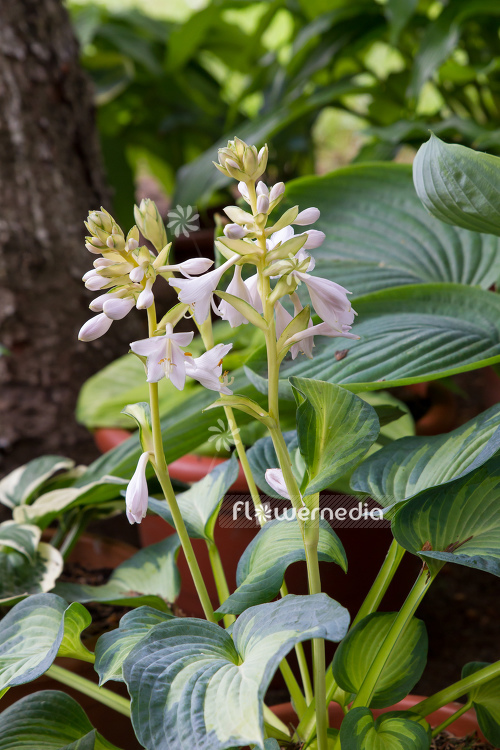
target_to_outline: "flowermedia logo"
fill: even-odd
[[[192,232],[199,230],[199,215],[196,211],[196,208],[192,206],[182,207],[184,206],[177,205],[175,209],[171,210],[168,214],[168,226],[174,233],[177,238],[182,234],[187,237]]]
[[[368,502],[357,501],[353,498],[342,496],[331,496],[332,502],[327,502],[323,507],[310,509],[306,506],[296,509],[290,506],[284,507],[280,501],[274,508],[266,501],[260,506],[254,507],[252,500],[244,499],[233,500],[230,519],[227,508],[220,525],[226,526],[243,527],[256,524],[261,525],[265,522],[273,520],[291,521],[297,519],[304,521],[319,519],[338,525],[349,526],[362,526],[389,525],[382,508],[370,506]],[[342,505],[342,499],[347,500]]]

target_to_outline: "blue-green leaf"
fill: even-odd
[[[265,524],[247,548],[240,559],[237,570],[237,588],[216,611],[220,614],[240,614],[249,607],[270,601],[279,593],[287,567],[294,562],[305,560],[305,551],[301,531],[297,520],[281,520],[275,519]],[[339,539],[327,521],[320,519],[318,555],[320,561],[337,563],[346,573],[347,569],[347,560],[344,549]]]
[[[24,553],[12,548],[5,548],[0,551],[0,604],[10,606],[26,596],[52,590],[63,569],[64,562],[60,552],[53,546],[44,542],[40,542],[32,559],[28,558]]]
[[[323,638],[337,642],[346,634],[349,621],[348,611],[322,593],[312,596],[288,596],[279,601],[250,608],[239,617],[233,628],[232,637],[220,627],[209,622],[192,618],[174,619],[156,626],[125,661],[123,671],[132,700],[132,719],[137,738],[147,750],[193,750],[221,750],[251,743],[261,750],[264,746],[262,704],[265,692],[280,661],[296,643],[313,638]]]

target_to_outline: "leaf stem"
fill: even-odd
[[[201,603],[207,620],[216,623],[213,608],[182,516],[171,482],[164,454],[160,420],[157,383],[150,383],[149,387],[154,453],[154,461],[153,466],[161,487],[169,506],[177,533],[178,533],[185,556]],[[147,310],[148,315],[149,335],[152,336],[157,327],[155,307],[153,303]]]
[[[458,710],[446,719],[432,731],[432,738],[436,737],[455,721],[458,719],[471,708],[473,704],[472,701],[469,701],[465,704]]]
[[[500,660],[460,680],[430,697],[412,707],[412,711],[423,717],[427,716],[447,704],[454,701],[468,693],[472,689],[500,676]]]
[[[46,674],[57,681],[82,693],[93,698],[103,704],[113,709],[124,716],[130,717],[131,713],[129,700],[105,688],[100,687],[96,684],[84,677],[57,665],[53,664],[47,671]]]

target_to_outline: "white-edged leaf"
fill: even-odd
[[[36,526],[28,524],[19,524],[12,520],[8,520],[0,524],[0,555],[6,547],[14,549],[26,556],[30,562],[34,561],[35,556],[41,536],[41,529]]]
[[[216,611],[220,615],[229,613],[238,615],[250,607],[272,600],[280,591],[286,570],[291,563],[306,560],[303,540],[298,520],[283,520],[275,519],[266,523],[247,547],[239,561],[237,571],[237,588]],[[327,521],[319,519],[318,557],[320,561],[337,563],[346,572],[347,570],[347,559],[341,542]]]
[[[189,535],[193,538],[199,538],[213,541],[213,536],[216,520],[224,497],[237,478],[239,469],[238,462],[234,454],[231,459],[217,466],[201,480],[195,483],[186,491],[177,495],[177,501]],[[162,518],[171,526],[175,527],[167,501],[149,497],[149,509]]]
[[[20,599],[30,595],[52,590],[64,567],[64,562],[60,552],[50,544],[40,542],[31,561],[24,554],[14,549],[4,549],[0,551],[0,605],[12,605]]]
[[[99,586],[58,582],[55,588],[56,593],[69,601],[80,602],[99,602],[136,607],[144,604],[163,611],[167,610],[169,604],[174,602],[180,591],[180,577],[176,562],[180,544],[178,536],[174,534],[166,539],[142,549],[114,570],[108,582]]]
[[[41,486],[57,472],[70,470],[75,465],[73,460],[59,456],[48,455],[37,458],[22,466],[17,468],[0,481],[0,502],[10,508],[30,502],[34,495]]]

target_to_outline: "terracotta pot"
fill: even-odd
[[[169,473],[172,479],[188,484],[201,480],[207,474],[216,466],[228,459],[192,454],[188,454],[172,462],[169,466]],[[117,428],[99,428],[94,431],[94,439],[99,449],[103,454],[116,447],[129,438],[131,434],[128,430]],[[234,492],[248,492],[248,486],[240,463],[238,477],[230,489]]]
[[[446,729],[460,739],[476,731],[481,739],[485,739],[480,731],[474,710],[470,709]],[[450,703],[427,717],[432,728],[438,726],[454,713],[461,708],[461,703]],[[425,698],[417,695],[410,695],[393,706],[383,709],[374,709],[372,714],[376,717],[393,710],[409,710]],[[295,726],[299,722],[290,702],[272,707],[272,712],[287,725]],[[332,702],[329,707],[329,718],[331,727],[339,729],[344,715],[340,706]]]
[[[94,699],[68,687],[45,675],[43,675],[33,682],[11,688],[1,700],[1,711],[27,695],[44,690],[57,690],[69,694],[82,706],[92,724],[104,737],[124,750],[140,750],[141,746],[135,738],[130,720],[98,702]],[[114,568],[124,562],[137,552],[136,548],[121,541],[97,537],[86,533],[80,538],[69,557],[69,561],[76,562],[89,569]],[[57,658],[56,663],[77,674],[97,683],[98,677],[92,664],[69,658]],[[111,682],[105,686],[123,696],[128,696],[125,686],[115,682]],[[91,650],[96,639],[91,639],[85,643]],[[47,537],[51,534],[46,532],[43,536]]]

